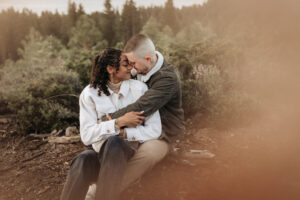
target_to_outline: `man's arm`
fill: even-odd
[[[178,80],[176,76],[173,76],[169,75],[171,76],[166,76],[159,79],[155,80],[155,82],[150,89],[146,91],[143,96],[140,97],[135,103],[131,104],[126,107],[119,110],[113,113],[110,113],[110,116],[114,119],[115,119],[129,112],[134,111],[138,112],[139,111],[144,111],[143,116],[149,116],[162,107],[169,101],[178,90]],[[105,116],[101,118],[104,121],[108,119]]]

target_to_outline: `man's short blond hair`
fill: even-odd
[[[155,47],[151,39],[146,36],[142,34],[138,34],[131,37],[131,38],[126,44],[124,50],[125,53],[129,53],[132,52],[136,55],[141,58],[143,58],[146,56],[150,56],[153,58],[155,55]]]

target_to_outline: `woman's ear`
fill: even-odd
[[[114,71],[115,73],[115,68],[109,65],[106,67],[108,73],[110,74],[108,75],[113,75]]]

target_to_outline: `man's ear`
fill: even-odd
[[[145,56],[146,61],[149,63],[151,63],[152,59],[151,56]]]
[[[106,69],[109,74],[111,75],[115,72],[115,68],[109,65],[107,65]]]

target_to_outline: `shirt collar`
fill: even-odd
[[[129,89],[129,81],[127,80],[125,81],[123,81],[120,87],[120,89],[118,93],[119,94],[120,94],[125,97],[126,96],[127,96]],[[108,90],[110,93],[111,94],[115,93],[108,87]]]
[[[138,80],[142,81],[143,82],[147,82],[153,74],[160,70],[161,66],[162,67],[164,59],[162,54],[160,52],[156,51],[155,52],[158,58],[157,61],[156,65],[145,75],[138,74],[137,76]]]

